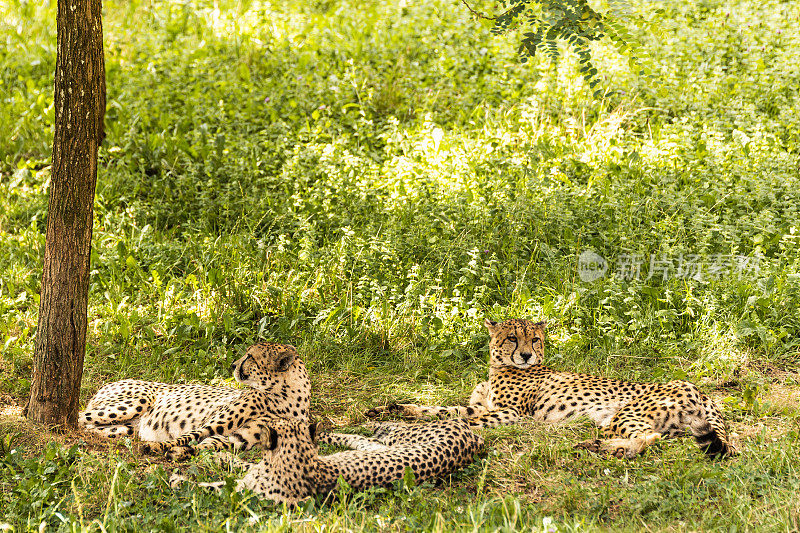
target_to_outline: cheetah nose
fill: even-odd
[[[526,362],[526,364],[531,357],[532,357],[532,353],[526,352],[528,353],[524,352],[520,354],[523,360],[523,362]]]

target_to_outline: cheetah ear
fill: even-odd
[[[484,322],[484,325],[488,330],[491,335],[496,329],[498,323],[487,318],[486,318]]]
[[[310,437],[312,442],[316,443],[318,434],[322,432],[323,428],[322,422],[317,422],[315,423],[313,422],[309,424],[309,431]]]
[[[289,369],[289,368],[294,361],[295,357],[294,353],[287,353],[281,357],[278,361],[277,366],[277,371],[284,372]]]
[[[270,427],[268,428],[269,434],[269,440],[267,444],[267,449],[271,450],[271,451],[276,449],[278,445],[278,438],[279,440],[278,432],[274,428]]]

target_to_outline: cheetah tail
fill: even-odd
[[[705,421],[706,423],[697,428],[692,428],[692,432],[698,445],[705,454],[713,458],[735,455],[735,451],[728,439],[724,421],[718,408],[711,398],[702,394],[703,405],[705,412]]]

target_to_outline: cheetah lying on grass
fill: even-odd
[[[634,457],[663,436],[681,435],[688,429],[704,452],[711,457],[732,455],[734,451],[727,437],[724,421],[714,402],[694,385],[685,381],[673,381],[666,383],[633,383],[590,375],[556,371],[542,365],[545,331],[544,323],[525,320],[509,320],[499,323],[487,320],[485,324],[490,334],[490,355],[489,380],[475,387],[467,407],[422,406],[411,404],[394,404],[373,409],[366,414],[373,417],[385,412],[397,412],[409,418],[422,418],[452,415],[465,417],[473,429],[515,423],[523,415],[540,421],[554,423],[581,416],[588,417],[605,430],[604,440],[585,441],[575,447],[614,454],[618,457]]]
[[[292,345],[261,343],[250,347],[244,355],[231,366],[235,380],[251,388],[245,389],[207,386],[198,384],[176,385],[135,380],[124,380],[103,386],[89,402],[85,411],[80,414],[79,422],[83,428],[107,437],[137,434],[143,440],[142,449],[147,453],[165,453],[171,459],[184,459],[198,450],[230,448],[248,449],[262,440],[260,418],[264,416],[292,417],[308,423],[310,402],[310,383],[305,366]],[[195,446],[189,445],[194,441],[199,442]]]
[[[254,464],[244,462],[229,454],[222,455],[232,466],[247,469],[244,477],[237,482],[237,490],[251,489],[261,497],[280,503],[294,504],[317,494],[325,494],[334,490],[340,477],[355,490],[361,490],[374,486],[387,486],[403,478],[406,467],[411,468],[417,482],[432,478],[445,476],[471,463],[475,455],[483,450],[483,439],[471,432],[467,423],[459,419],[416,424],[379,424],[374,436],[370,438],[355,435],[337,434],[328,440],[354,449],[323,456],[318,455],[316,441],[317,426],[296,420],[275,419],[261,429],[262,443],[265,450],[261,461]],[[205,487],[220,488],[225,482],[199,483]],[[171,481],[173,486],[187,479],[173,474]]]

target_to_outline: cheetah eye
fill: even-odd
[[[516,336],[509,336],[508,339],[511,342],[516,343],[518,339],[517,338]]]
[[[538,337],[534,337],[532,340],[533,343],[536,343],[540,341],[541,339]]]

